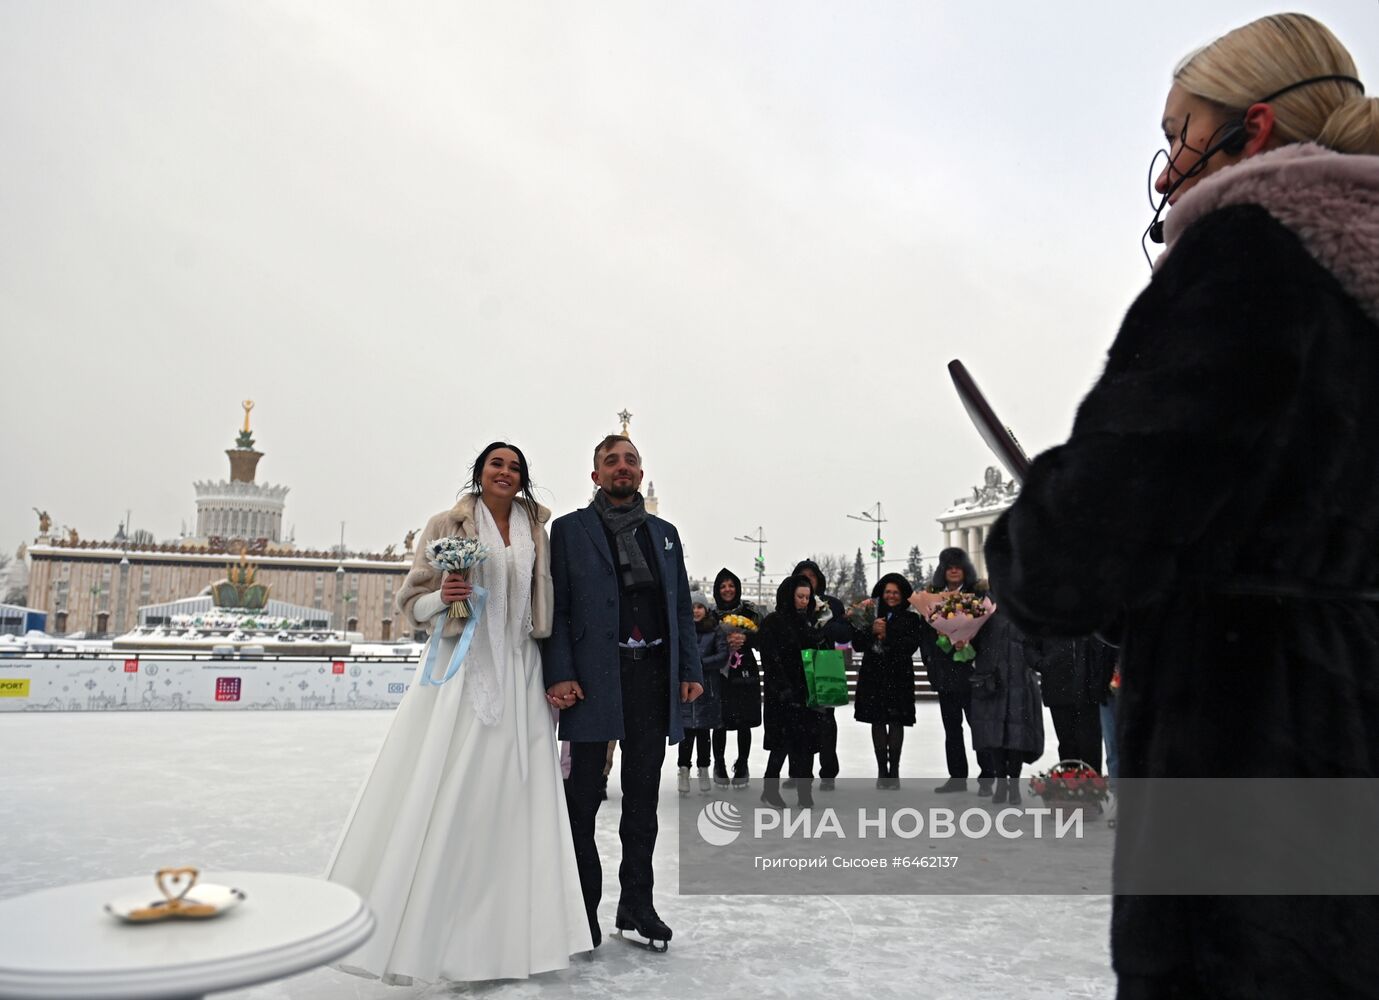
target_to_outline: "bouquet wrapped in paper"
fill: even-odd
[[[719,618],[719,628],[725,635],[755,633],[758,629],[758,623],[748,616],[736,614],[725,614]],[[744,658],[740,650],[731,650],[723,673],[731,679],[736,679],[740,676],[743,681],[755,681],[755,675],[743,670]]]
[[[930,624],[939,634],[938,648],[946,653],[951,653],[955,662],[969,662],[977,656],[970,643],[995,609],[995,604],[987,597],[965,592],[953,591],[944,593],[926,617]]]
[[[847,613],[848,622],[857,630],[871,634],[877,615],[877,603],[872,597],[857,602],[850,606]],[[880,654],[883,650],[883,643],[873,635],[871,646],[872,652]]]
[[[463,579],[468,580],[470,571],[489,557],[490,549],[476,538],[446,536],[435,540],[428,544],[426,551],[427,560],[432,567],[444,573],[456,573]],[[469,618],[473,612],[468,599],[449,604],[448,618]]]

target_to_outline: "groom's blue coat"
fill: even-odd
[[[620,598],[618,576],[602,521],[592,505],[556,519],[551,526],[551,567],[554,590],[552,633],[544,645],[543,666],[546,687],[565,681],[579,681],[585,698],[560,713],[559,739],[574,741],[606,741],[624,738],[618,641]],[[645,522],[653,549],[660,561],[660,579],[665,593],[670,667],[666,709],[670,744],[683,739],[680,706],[680,683],[702,681],[689,587],[679,536],[673,525],[649,514]]]

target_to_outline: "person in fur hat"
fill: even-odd
[[[854,719],[871,726],[873,745],[878,767],[877,788],[899,789],[899,765],[905,729],[916,722],[914,655],[926,625],[908,604],[914,589],[901,574],[891,573],[881,577],[872,592],[877,616],[869,628],[853,628],[853,647],[864,651],[858,675],[854,707]]]
[[[759,637],[765,693],[765,748],[772,753],[764,778],[762,801],[780,807],[785,806],[778,792],[781,763],[788,758],[790,777],[798,791],[800,806],[812,804],[813,760],[821,744],[823,712],[808,707],[808,691],[801,652],[807,649],[833,648],[833,644],[813,622],[814,588],[808,577],[801,575],[786,578],[778,587],[776,608],[762,623]]]
[[[1035,457],[1016,501],[993,526],[984,552],[1005,612],[1032,635],[1063,637],[1102,633],[1120,637],[1118,831],[1173,831],[1202,821],[1129,794],[1135,779],[1220,779],[1379,778],[1379,396],[1379,99],[1366,96],[1353,59],[1328,28],[1305,14],[1280,14],[1252,21],[1191,54],[1175,71],[1162,116],[1170,158],[1155,187],[1171,207],[1162,233],[1166,248],[1111,346],[1100,378],[1080,405],[1069,440]],[[1110,946],[1121,1000],[1191,997],[1262,1000],[1373,997],[1379,987],[1379,951],[1362,943],[1379,939],[1379,897],[1372,895],[1137,895],[1116,891]],[[1234,846],[1267,840],[1268,828],[1245,827]],[[1117,879],[1126,853],[1152,836],[1117,841]],[[1326,852],[1332,833],[1320,829],[1312,843]],[[1347,810],[1336,808],[1327,822],[1345,821]]]
[[[730,781],[726,763],[728,732],[736,732],[737,756],[733,765],[731,781],[733,787],[741,789],[748,785],[750,773],[748,760],[752,742],[751,730],[762,724],[761,682],[757,654],[757,633],[741,630],[727,634],[728,660],[721,687],[721,724],[713,732],[713,776],[716,784],[728,785]],[[715,618],[719,620],[726,615],[742,616],[760,625],[764,614],[755,604],[743,598],[740,578],[725,567],[715,577],[713,598]],[[733,653],[740,654],[734,661]]]
[[[834,644],[825,649],[851,644],[852,632],[842,601],[827,592],[827,579],[819,565],[812,558],[798,562],[791,574],[807,576],[812,584],[816,598],[811,613],[811,621],[820,628],[823,638]],[[819,759],[820,790],[831,790],[840,769],[837,751],[838,733],[834,707],[820,709],[823,715]],[[829,614],[822,614],[826,607]]]
[[[945,753],[949,779],[934,790],[940,793],[966,791],[969,768],[963,722],[965,713],[970,709],[972,663],[955,661],[952,652],[945,652],[938,644],[939,634],[924,618],[921,623],[920,648],[929,683],[937,694],[945,735]],[[984,592],[971,559],[963,549],[952,547],[941,550],[927,594],[914,594],[911,601],[922,614],[927,614],[933,595],[949,591]],[[991,755],[987,749],[975,749],[979,771],[977,794],[984,796],[992,795],[995,776]]]

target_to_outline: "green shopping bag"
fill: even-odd
[[[844,652],[837,650],[822,650],[806,649],[801,652],[808,691],[807,707],[840,706],[849,703]]]

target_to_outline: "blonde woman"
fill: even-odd
[[[1124,788],[1128,778],[1376,777],[1379,765],[1379,336],[1379,101],[1366,97],[1354,60],[1326,27],[1305,15],[1287,14],[1254,20],[1189,56],[1175,71],[1162,116],[1170,157],[1155,186],[1167,204],[1165,251],[1110,350],[1102,377],[1081,405],[1070,439],[1036,458],[1016,502],[993,529],[985,552],[1003,612],[1035,635],[1071,636],[1116,629],[1123,638],[1118,724],[1121,789],[1118,864],[1154,824],[1210,841],[1216,829],[1133,801]],[[1379,981],[1379,952],[1358,943],[1379,939],[1379,896],[1127,896],[1114,901],[1112,952],[1122,1000],[1156,997],[1271,998],[1374,996]],[[1245,830],[1239,846],[1267,849],[1272,829]],[[1321,838],[1296,863],[1331,850]]]

